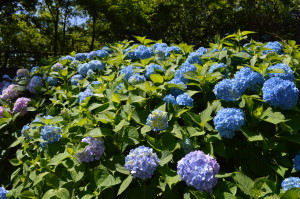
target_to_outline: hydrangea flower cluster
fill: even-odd
[[[133,75],[134,71],[133,68],[134,70],[134,66],[130,65],[121,69],[120,74],[125,74],[124,78],[127,80]]]
[[[170,84],[174,84],[179,86],[183,88],[184,90],[183,90],[180,88],[176,87],[172,87],[171,89],[171,93],[174,97],[178,97],[177,96],[184,93],[184,91],[187,87],[186,84],[179,79],[177,78],[175,78],[173,79],[167,83]]]
[[[7,195],[8,191],[3,187],[0,187],[0,199],[7,199]]]
[[[154,110],[149,114],[147,119],[146,121],[146,125],[150,126],[151,129],[155,131],[160,131],[165,130],[168,126],[168,116],[167,112],[165,112],[157,109],[155,110]]]
[[[150,75],[153,74],[155,74],[157,70],[159,72],[164,72],[165,70],[163,67],[157,64],[152,64],[148,66],[145,73],[145,77],[148,79],[150,79]]]
[[[18,69],[16,74],[18,78],[19,77],[28,77],[29,73],[29,70],[27,69]]]
[[[186,60],[186,63],[195,64],[195,63],[198,64],[203,64],[203,61],[199,58],[201,55],[201,53],[193,52],[191,52],[188,56]]]
[[[266,70],[271,71],[276,69],[280,69],[284,70],[285,73],[270,73],[268,74],[268,78],[275,77],[280,77],[282,79],[293,81],[295,81],[294,73],[292,69],[287,65],[282,63],[278,64],[268,67],[268,69]]]
[[[223,79],[223,80],[217,83],[214,88],[213,91],[217,98],[222,100],[229,101],[234,101],[241,97],[244,91],[244,88],[242,84],[234,79]]]
[[[88,59],[92,59],[97,56],[97,52],[96,51],[92,51],[88,53],[87,57]]]
[[[146,81],[146,77],[145,79],[144,75],[141,75],[138,73],[133,75],[128,79],[128,82],[131,84],[136,84],[141,82],[145,82]]]
[[[96,51],[97,55],[98,56],[103,58],[104,57],[108,56],[111,51],[108,47],[106,49],[108,50],[100,49],[102,50],[98,50]],[[104,46],[103,48],[105,48]]]
[[[79,95],[79,103],[82,103],[84,99],[88,97],[93,95],[93,91],[89,88],[87,88],[84,92],[80,92]]]
[[[125,158],[125,168],[130,171],[134,178],[140,178],[142,179],[151,178],[156,168],[159,164],[159,160],[156,154],[156,153],[153,152],[152,148],[149,148],[144,146],[140,146],[138,147],[130,150],[130,152]]]
[[[70,65],[72,68],[77,68],[81,63],[79,62],[81,61],[76,60],[72,61]]]
[[[86,60],[88,55],[88,53],[77,53],[75,56],[75,60],[82,61]]]
[[[0,93],[2,93],[4,89],[6,89],[10,84],[11,86],[11,83],[7,81],[2,81],[0,84]]]
[[[53,77],[49,76],[46,81],[47,81],[48,85],[52,86],[56,86],[58,82],[58,79]]]
[[[297,104],[299,91],[295,84],[291,81],[282,79],[278,77],[273,77],[267,80],[266,80],[262,88],[263,96],[263,100],[267,103],[275,107],[275,108],[279,107],[284,110],[287,110],[292,108]]]
[[[273,42],[268,42],[265,46],[264,44],[264,48],[268,48],[272,50],[266,50],[261,53],[266,54],[267,54],[271,52],[276,52],[278,54],[282,54],[282,48],[283,48],[282,44],[281,44],[277,41]]]
[[[216,63],[211,66],[210,67],[208,71],[210,73],[212,73],[219,69],[224,68],[225,69],[225,73],[224,76],[227,77],[228,75],[228,69],[226,64],[222,63]]]
[[[221,108],[223,109],[219,110],[213,120],[215,127],[215,128],[219,133],[221,137],[230,138],[231,138],[235,135],[234,131],[238,131],[245,123],[245,115],[242,111],[241,109],[235,108]]]
[[[235,73],[234,78],[234,79],[238,81],[241,86],[242,86],[243,90],[249,89],[253,91],[257,90],[257,87],[263,85],[264,81],[264,80],[263,76],[259,73],[258,72],[254,72],[251,68],[247,67],[243,67],[242,69]]]
[[[53,71],[59,71],[63,69],[64,67],[62,64],[58,62],[59,63],[54,64],[51,68]]]
[[[75,59],[75,58],[69,55],[68,55],[64,57],[61,57],[59,60],[59,61],[66,60],[74,61]]]
[[[78,70],[79,74],[84,75],[82,76],[87,75],[88,75],[88,73],[94,72],[98,70],[103,70],[105,68],[105,64],[102,62],[98,60],[91,60],[90,62],[81,64],[78,66]]]
[[[300,188],[300,178],[298,177],[291,177],[284,179],[281,184],[282,189],[285,191],[286,191],[292,188]]]
[[[87,148],[82,152],[77,154],[78,158],[80,162],[91,162],[95,160],[99,160],[104,152],[105,148],[104,142],[99,138],[96,138],[90,137],[89,136],[82,139],[82,142],[88,143],[89,144]]]
[[[153,56],[152,48],[141,45],[139,47],[135,49],[134,54],[135,52],[135,57],[138,59],[143,59],[141,60],[149,58]]]
[[[186,93],[185,93],[178,95],[176,98],[176,102],[178,105],[187,106],[193,106],[193,99]]]
[[[28,102],[32,100],[30,98],[22,97],[20,98],[18,98],[15,103],[13,109],[13,113],[21,112],[20,113],[19,115],[22,116],[26,114],[27,112],[27,110]]]
[[[177,168],[177,172],[182,180],[186,182],[188,186],[189,185],[194,187],[199,191],[207,191],[211,193],[213,188],[217,183],[217,179],[215,176],[219,171],[220,167],[217,161],[212,157],[202,152],[197,150],[189,153],[183,158],[179,161],[178,160]]]
[[[4,116],[4,107],[2,106],[0,106],[0,118],[3,118]]]
[[[166,103],[170,103],[175,105],[176,104],[177,104],[175,97],[171,94],[167,94],[163,99]]]
[[[294,164],[294,168],[298,171],[300,171],[300,151],[295,157],[293,160]]]
[[[208,52],[208,49],[203,47],[201,47],[197,49],[196,52],[198,55],[199,56],[201,56]]]
[[[40,132],[40,138],[47,142],[44,142],[40,143],[40,145],[43,149],[45,146],[46,145],[57,141],[62,137],[61,132],[61,128],[56,126],[50,125],[46,125],[45,127],[44,125]]]
[[[42,86],[44,85],[43,80],[43,78],[39,76],[33,76],[26,86],[29,91],[34,94],[37,94],[38,92],[37,87]]]
[[[126,56],[125,58],[127,59],[131,59],[132,60],[136,59],[135,56],[135,52],[130,50],[132,49],[132,47],[131,45],[130,47],[126,48],[123,53],[127,55]]]
[[[79,74],[75,74],[77,75],[72,76],[70,80],[72,85],[78,85],[79,81],[78,83],[78,80],[82,80],[85,78],[81,75]]]
[[[31,139],[30,134],[29,136],[30,124],[29,123],[25,125],[22,127],[21,133],[22,135],[23,136],[28,139]]]
[[[21,92],[21,91],[16,89],[17,85],[16,84],[12,84],[10,85],[2,91],[2,95],[0,95],[0,98],[4,100],[10,100],[14,99],[19,96],[19,95]]]
[[[177,79],[185,83],[188,82],[188,79],[184,78],[184,73],[191,71],[196,71],[197,69],[194,64],[187,63],[183,63],[179,69],[180,70],[176,70],[175,73],[174,79]]]
[[[39,67],[37,66],[35,66],[31,68],[30,73],[32,73],[36,72]]]

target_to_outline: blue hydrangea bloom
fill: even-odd
[[[295,157],[293,160],[294,164],[294,168],[298,171],[300,171],[300,151]]]
[[[32,67],[30,71],[30,73],[33,73],[40,67],[36,66],[34,67]]]
[[[79,103],[82,103],[84,99],[88,97],[93,95],[93,93],[91,89],[89,88],[87,88],[84,92],[80,92],[79,95]]]
[[[145,79],[144,75],[141,75],[138,73],[133,75],[128,79],[128,82],[131,84],[136,84],[141,82],[145,82],[146,81],[146,77]]]
[[[282,189],[285,191],[286,191],[292,188],[300,188],[300,178],[298,177],[291,177],[284,179],[281,184]]]
[[[254,72],[251,68],[247,67],[243,67],[240,71],[236,72],[234,76],[234,79],[239,82],[239,84],[245,89],[243,90],[249,89],[253,91],[257,90],[258,86],[262,86],[263,82],[264,84],[264,79],[262,75],[260,73],[256,72]]]
[[[93,60],[88,63],[89,65],[89,69],[92,69],[93,71],[98,70],[103,70],[105,68],[105,64],[101,61],[97,60]]]
[[[21,132],[22,136],[23,136],[28,139],[31,139],[30,135],[29,137],[30,124],[27,124],[23,126]]]
[[[138,59],[143,59],[141,60],[146,59],[152,57],[153,55],[152,49],[149,47],[145,47],[147,46],[140,45],[139,47],[135,49],[134,54],[135,52],[135,57]]]
[[[166,56],[169,56],[170,54],[171,53],[166,53],[166,49],[168,48],[168,45],[164,43],[156,43],[155,45],[154,43],[153,50],[154,48],[154,53],[158,56],[159,60],[164,60]]]
[[[244,120],[245,115],[242,111],[241,109],[235,108],[221,108],[223,109],[219,110],[213,120],[214,122],[215,128],[219,133],[221,137],[230,138],[231,138],[235,135],[234,132],[234,131],[238,131],[245,123],[245,118]]]
[[[222,63],[216,63],[211,66],[210,67],[208,71],[209,73],[213,73],[214,72],[218,69],[223,68],[225,68],[225,72],[224,76],[227,77],[228,75],[228,69],[226,64]]]
[[[110,49],[108,53],[108,51],[101,49],[103,50],[97,50],[96,53],[97,51],[97,56],[101,57],[105,57],[109,55],[109,53],[110,51],[111,53]]]
[[[3,187],[0,187],[0,199],[7,199],[7,195],[8,191]]]
[[[271,71],[277,69],[281,69],[285,71],[285,73],[270,73],[268,74],[268,78],[275,77],[280,77],[282,79],[293,81],[295,81],[294,73],[292,69],[287,65],[282,63],[278,64],[268,67],[268,69],[266,70]]]
[[[187,63],[193,64],[197,63],[195,64],[203,64],[202,60],[198,57],[202,56],[196,52],[191,52],[188,56],[186,60]]]
[[[78,85],[79,81],[78,83],[78,80],[82,80],[85,78],[81,75],[79,74],[75,74],[77,75],[72,76],[70,80],[71,80],[71,84],[74,85]]]
[[[53,86],[57,85],[58,81],[58,79],[53,77],[49,76],[47,79],[48,84],[51,86]]]
[[[86,149],[82,152],[81,153],[77,153],[78,158],[80,162],[91,162],[95,160],[99,160],[104,152],[105,148],[104,142],[100,139],[102,138],[93,138],[88,136],[82,139],[82,142],[88,143],[89,144]]]
[[[89,64],[87,63],[83,63],[85,64],[80,64],[78,67],[78,72],[79,74],[84,76],[85,74],[86,76],[87,72],[90,68]]]
[[[299,91],[298,89],[294,83],[288,80],[284,80],[278,77],[273,77],[267,80],[266,80],[262,88],[263,96],[263,100],[267,103],[275,107],[275,108],[279,107],[284,110],[287,110],[292,108],[297,104]]]
[[[165,130],[168,126],[168,116],[167,112],[165,112],[157,109],[153,111],[148,115],[148,117],[146,121],[146,125],[150,126],[151,129],[155,131],[160,131]]]
[[[131,149],[129,154],[125,157],[125,168],[130,171],[134,178],[140,178],[142,179],[151,178],[156,168],[159,164],[159,160],[156,153],[150,148],[143,146],[142,146],[137,147],[139,148]]]
[[[88,53],[77,53],[75,56],[75,60],[82,61],[86,60],[88,55]]]
[[[95,72],[91,69],[88,70],[86,75],[89,77],[91,77],[94,73]]]
[[[43,78],[39,76],[33,76],[29,82],[28,81],[26,88],[27,86],[27,88],[30,92],[35,94],[39,92],[35,89],[39,86],[43,86],[44,85],[43,80]]]
[[[75,59],[75,58],[69,55],[68,55],[64,57],[61,57],[59,60],[59,61],[66,60],[74,61]]]
[[[152,64],[148,66],[145,72],[145,77],[148,79],[150,79],[150,75],[153,74],[155,74],[156,71],[163,72],[165,71],[163,67],[157,64]]]
[[[208,49],[203,47],[201,47],[197,49],[196,52],[199,56],[201,56],[208,52]]]
[[[109,47],[105,46],[100,50],[104,50],[110,54],[111,52],[112,54],[112,51]]]
[[[169,84],[173,84],[177,85],[181,87],[183,87],[184,90],[180,89],[182,88],[172,87],[171,90],[171,94],[175,97],[176,97],[181,94],[185,92],[184,91],[187,87],[185,83],[180,80],[182,79],[175,78],[173,79],[167,83]]]
[[[209,155],[207,155],[201,151],[197,150],[189,153],[183,158],[179,161],[178,160],[177,168],[177,172],[182,180],[186,182],[188,184],[187,185],[195,187],[198,191],[207,191],[211,193],[212,193],[212,189],[214,188],[217,183],[217,179],[215,176],[219,171],[220,167],[218,163],[214,158]]]
[[[177,46],[171,46],[166,48],[165,47],[165,51],[164,49],[165,56],[170,56],[171,53],[181,54],[183,52],[181,48]]]
[[[92,59],[97,56],[97,52],[96,51],[92,51],[88,53],[87,58],[91,60]]]
[[[276,52],[278,54],[282,54],[282,48],[283,48],[282,44],[281,44],[277,41],[273,42],[268,42],[265,46],[264,44],[264,48],[268,48],[272,50],[266,50],[261,53],[266,54],[267,54],[271,52]]]
[[[56,126],[51,125],[47,125],[43,127],[40,132],[40,137],[47,142],[40,143],[40,145],[43,149],[45,145],[48,144],[58,141],[62,136],[61,133],[61,128]]]
[[[122,71],[121,69],[120,74],[125,74],[124,78],[127,80],[133,75],[134,71],[133,68],[134,70],[134,66],[130,65],[129,66],[122,68]]]
[[[159,48],[166,48],[169,46],[165,43],[155,43],[153,46],[154,51]]]
[[[77,68],[81,63],[79,62],[81,61],[76,60],[72,61],[70,65],[72,68]]]
[[[181,94],[176,97],[176,101],[178,105],[187,106],[193,106],[193,99],[186,93],[182,93],[184,94]]]
[[[177,103],[175,97],[171,94],[166,95],[163,99],[166,103],[170,103],[176,105]]]
[[[180,70],[176,70],[175,73],[174,79],[175,77],[175,79],[179,79],[181,81],[185,83],[188,82],[188,79],[184,78],[184,73],[191,71],[196,71],[197,69],[195,65],[194,64],[184,63],[183,63],[179,69]]]
[[[224,79],[216,84],[213,90],[216,97],[216,98],[227,101],[227,102],[231,101],[235,101],[240,97],[241,97],[244,91],[245,91],[243,86],[240,82],[233,79]]]
[[[123,90],[125,88],[124,83],[121,83],[116,86],[116,90],[115,93],[120,93],[122,89]]]
[[[135,54],[135,53],[136,52],[132,51],[131,50],[132,47],[129,47],[125,49],[123,53],[127,55],[126,56],[125,59],[129,59],[133,60],[136,59]]]

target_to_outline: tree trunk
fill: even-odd
[[[96,32],[96,20],[97,18],[95,13],[94,12],[92,19],[92,24],[93,22],[92,27],[92,38],[90,47],[90,51],[92,51],[94,48],[94,44]]]

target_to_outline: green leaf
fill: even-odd
[[[54,197],[62,199],[69,199],[70,197],[69,191],[67,189],[63,188],[58,188],[60,189],[51,189],[47,191],[44,195],[42,199],[52,199],[50,198]]]
[[[56,165],[56,166],[60,164],[62,161],[63,160],[67,158],[71,158],[72,157],[69,153],[65,152],[63,153],[59,153],[61,154],[56,155],[49,161],[48,165]]]
[[[235,54],[234,55],[234,56],[246,59],[248,59],[252,56],[251,55],[245,52],[239,52]]]
[[[299,199],[300,197],[300,188],[292,188],[290,189],[283,194],[280,198],[283,199]]]
[[[122,102],[121,101],[119,94],[115,93],[113,93],[112,96],[112,101],[118,103]]]
[[[253,187],[254,183],[253,180],[252,180],[247,176],[241,173],[234,173],[233,178],[237,185],[241,190],[242,191],[247,195],[252,196],[252,192],[251,191]]]
[[[32,192],[27,190],[25,191],[23,191],[20,195],[20,197],[25,198],[32,198],[33,199],[38,197]]]
[[[35,186],[44,179],[45,176],[49,174],[49,172],[43,172],[45,173],[40,173],[34,181],[33,187],[34,186]]]
[[[280,112],[273,112],[272,108],[270,107],[265,111],[264,111],[261,117],[261,119],[270,123],[277,124],[281,122],[284,122],[289,120],[286,120],[284,115]]]
[[[121,182],[120,178],[116,178],[112,175],[110,173],[106,167],[102,165],[101,165],[95,170],[94,175],[94,179],[97,186],[99,188],[103,187],[106,188],[113,186],[117,184],[121,183]]]
[[[171,152],[167,151],[163,151],[162,153],[162,157],[160,158],[160,162],[159,160],[161,166],[165,165],[166,164],[170,161],[172,160],[173,156]]]
[[[165,178],[165,182],[167,183],[170,188],[170,189],[179,182],[181,181],[180,177],[177,173],[176,171],[172,170],[167,166],[162,167],[158,168],[158,172]]]
[[[119,195],[128,188],[128,187],[132,181],[133,178],[132,175],[129,175],[122,183],[120,186],[119,190],[118,191],[117,195]]]
[[[251,131],[245,127],[242,127],[241,130],[243,134],[247,137],[248,141],[263,141],[263,138],[261,134],[257,132]]]
[[[152,74],[151,73],[150,78],[154,83],[163,83],[164,81],[163,75],[162,77],[160,74]]]

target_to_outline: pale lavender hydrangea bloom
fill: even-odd
[[[16,75],[19,77],[27,77],[29,74],[29,70],[27,69],[18,69]]]
[[[146,125],[150,126],[151,129],[155,131],[160,131],[165,130],[168,126],[168,116],[167,112],[156,109],[157,110],[152,111],[148,116],[146,123]]]
[[[0,118],[3,118],[4,116],[4,107],[2,106],[0,106]]]
[[[6,100],[11,100],[17,97],[18,97],[18,96],[21,92],[21,91],[16,89],[17,85],[16,84],[12,84],[10,85],[2,91],[2,95],[0,97],[1,99]]]
[[[22,97],[20,98],[18,98],[15,103],[13,109],[13,113],[21,112],[20,113],[19,115],[22,116],[26,114],[27,112],[27,110],[28,102],[32,100],[30,98]]]
[[[217,183],[217,179],[215,176],[219,171],[220,167],[217,161],[212,157],[202,152],[197,150],[189,153],[183,158],[178,162],[177,168],[177,172],[182,180],[186,182],[187,184],[196,188],[197,190],[202,191],[207,191],[211,193],[212,193],[212,190]]]
[[[99,138],[96,138],[90,137],[89,136],[82,139],[82,142],[88,143],[89,144],[87,148],[81,153],[77,153],[78,158],[80,162],[91,162],[95,160],[99,160],[104,152],[105,148],[104,142]]]
[[[58,71],[62,70],[64,66],[60,63],[59,62],[55,64],[54,64],[51,69],[54,71]]]
[[[32,93],[37,94],[38,91],[36,89],[37,87],[45,85],[43,83],[43,78],[39,76],[33,76],[27,85],[27,89]]]

